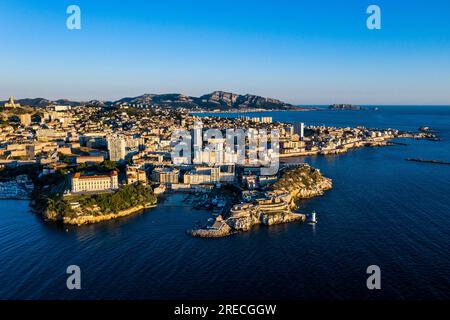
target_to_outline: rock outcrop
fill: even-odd
[[[242,203],[234,205],[231,209],[228,218],[224,220],[221,218],[216,220],[212,226],[205,228],[190,231],[190,234],[201,237],[222,237],[237,232],[250,230],[254,226],[260,224],[269,226],[272,225],[306,220],[306,215],[291,211],[297,208],[297,204],[299,200],[316,196],[321,195],[327,190],[332,188],[332,183],[331,179],[322,176],[319,170],[305,164],[292,169],[287,169],[282,173],[280,178],[272,187],[272,191],[266,191],[264,199],[258,199],[251,203]]]
[[[256,108],[265,109],[288,109],[294,107],[289,104],[276,99],[262,97],[260,96],[247,94],[245,95],[240,95],[228,92],[219,91],[215,91],[211,93],[204,95],[194,101],[200,106],[205,108],[222,109]]]
[[[291,208],[295,208],[298,200],[309,198],[321,195],[327,190],[332,189],[332,179],[323,176],[320,172],[321,171],[306,164],[301,165],[301,166],[285,170],[279,180],[272,185],[272,189],[280,192],[288,192],[291,197]]]
[[[101,212],[97,212],[94,214],[88,214],[69,216],[65,216],[63,217],[52,210],[45,210],[44,215],[43,213],[45,219],[53,221],[59,221],[69,225],[75,225],[79,226],[83,225],[96,223],[115,219],[131,215],[139,212],[157,206],[152,204],[147,204],[145,205],[141,205],[124,210],[114,213],[102,214]]]

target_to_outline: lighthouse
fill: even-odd
[[[316,224],[317,222],[316,217],[316,213],[314,210],[310,215],[310,221],[308,221],[312,224]]]

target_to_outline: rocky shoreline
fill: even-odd
[[[147,204],[145,205],[141,205],[124,210],[114,213],[104,214],[100,212],[96,212],[96,215],[92,214],[80,215],[74,217],[70,217],[66,216],[62,217],[58,215],[53,211],[47,210],[43,212],[43,216],[47,221],[61,222],[68,225],[74,225],[78,226],[96,223],[115,219],[128,216],[142,211],[150,208],[157,207],[153,204]]]
[[[332,189],[332,180],[321,175],[320,170],[314,168],[306,164],[297,167],[287,169],[282,172],[279,180],[272,186],[271,190],[265,192],[265,198],[250,202],[242,202],[233,206],[225,219],[220,215],[216,218],[213,224],[205,227],[189,230],[188,233],[193,236],[199,237],[214,238],[226,236],[239,232],[249,231],[254,226],[260,224],[268,226],[278,224],[294,222],[302,222],[306,221],[306,215],[294,212],[298,207],[298,202],[302,199],[310,198],[321,195],[327,190]]]

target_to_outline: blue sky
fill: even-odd
[[[18,98],[33,97],[81,99],[112,99],[143,94],[176,92],[191,95],[199,95],[216,90],[258,94],[300,104],[356,103],[361,104],[450,104],[450,0],[372,1],[357,0],[335,1],[275,1],[217,0],[163,1],[37,0],[21,1],[1,0],[0,5],[2,16],[0,20],[0,100],[12,95]],[[366,9],[371,3],[381,7],[382,30],[367,30],[366,25]],[[71,30],[66,29],[66,8],[72,4],[80,5],[82,30]]]

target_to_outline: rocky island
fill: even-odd
[[[306,163],[294,168],[286,168],[280,172],[280,178],[266,191],[261,193],[257,193],[252,197],[243,200],[238,204],[233,205],[230,211],[224,217],[221,215],[217,216],[213,223],[193,230],[188,231],[191,235],[201,237],[223,237],[237,232],[250,230],[254,226],[259,224],[266,225],[272,225],[297,221],[301,222],[306,220],[306,215],[294,212],[297,208],[300,200],[317,196],[322,195],[324,191],[332,188],[332,180],[323,176],[318,169],[313,168]]]
[[[358,105],[346,104],[333,104],[329,106],[330,111],[331,110],[367,110],[367,108]]]

